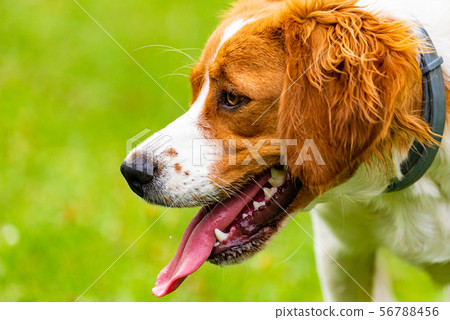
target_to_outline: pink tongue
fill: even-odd
[[[155,286],[152,291],[153,295],[158,297],[162,297],[177,289],[187,276],[196,271],[209,257],[216,241],[214,230],[216,229],[223,230],[232,223],[238,214],[242,211],[246,204],[252,200],[261,188],[268,180],[268,176],[264,175],[254,183],[245,188],[238,196],[230,198],[218,204],[209,212],[203,207],[191,221],[185,231],[178,249],[174,257],[170,262],[158,275]]]

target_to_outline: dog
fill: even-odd
[[[132,190],[149,203],[171,207],[203,207],[188,225],[174,259],[159,273],[153,294],[160,297],[173,291],[206,261],[222,266],[242,262],[264,248],[299,211],[311,211],[313,219],[316,258],[324,299],[328,301],[371,301],[375,287],[376,255],[380,248],[386,248],[403,259],[427,271],[435,281],[445,285],[450,281],[450,131],[444,125],[449,116],[450,64],[450,27],[446,20],[450,10],[448,0],[395,0],[391,1],[323,0],[241,0],[235,4],[208,41],[197,65],[193,68],[190,79],[193,95],[191,106],[185,114],[134,149],[120,168]],[[434,125],[423,116],[427,103],[433,112]],[[415,179],[410,177],[405,162],[415,172],[422,170]],[[426,54],[436,58],[431,63],[422,62]],[[419,36],[418,29],[427,31],[429,36]],[[435,89],[426,90],[427,83],[436,85]],[[425,167],[418,168],[418,162],[426,162]],[[442,132],[434,132],[435,127],[442,127]]]

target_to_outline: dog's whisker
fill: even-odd
[[[296,250],[285,259],[276,265],[278,266],[282,264],[283,264],[288,261],[292,258],[293,258],[296,253],[302,248],[305,242],[304,240],[296,249]]]
[[[343,198],[344,199],[343,195],[342,190],[339,190],[340,194],[340,198],[342,214],[342,229],[343,233],[345,229],[345,215],[344,202]]]
[[[170,74],[164,75],[160,77],[160,79],[168,77],[179,76],[185,77],[188,78],[189,76],[189,75],[181,73],[172,73]]]
[[[216,185],[216,186],[227,194],[227,197],[230,197],[231,196],[229,192],[223,187],[221,186],[216,182],[211,180],[212,183]]]
[[[187,78],[189,78],[189,74],[181,73],[172,73],[165,75],[161,76],[161,78],[171,77],[176,76],[181,76]]]
[[[173,71],[175,72],[175,73],[183,69],[192,69],[192,67],[196,64],[186,64],[188,65],[184,65],[180,67]]]
[[[230,183],[222,179],[220,179],[230,186],[230,188],[233,190],[227,190],[231,192],[231,197],[237,197],[244,201],[244,202],[248,203],[250,199],[240,190],[236,187],[234,186]],[[243,197],[239,194],[241,194],[247,198],[245,198]],[[219,179],[221,178],[217,177],[215,177]],[[247,205],[246,205],[247,207],[249,206]]]
[[[248,203],[248,199],[245,199],[238,194],[236,193],[232,193],[230,194],[227,190],[227,189],[221,186],[215,182],[213,180],[213,183],[219,187],[222,190],[226,193],[228,198],[235,197],[236,197],[244,201],[247,204],[245,205],[248,209],[249,208]],[[220,201],[216,201],[219,203],[217,204],[222,204],[225,200],[226,199]]]
[[[186,50],[197,50],[197,48],[192,48],[180,49],[170,46],[166,45],[154,44],[152,45],[148,45],[137,48],[131,51],[134,52],[147,48],[156,47],[166,48],[166,50],[163,50],[162,53],[167,52],[176,52],[181,54],[189,58],[190,60],[195,61],[195,59],[190,55],[183,51]]]
[[[239,189],[235,186],[221,178],[217,176],[213,175],[212,176],[214,177],[221,180],[232,188],[231,192],[231,196],[235,196],[238,197],[246,203],[246,207],[249,208],[248,204],[249,202],[247,195],[246,195]],[[245,200],[242,196],[238,195],[241,194],[245,196],[246,197]],[[216,184],[218,185],[217,182]]]

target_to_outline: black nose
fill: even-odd
[[[147,167],[146,163],[142,164],[142,168],[136,169],[135,165],[125,162],[123,162],[121,166],[121,172],[125,178],[128,183],[130,187],[138,196],[143,197],[144,193],[143,186],[149,183],[153,180],[153,176],[147,172]]]

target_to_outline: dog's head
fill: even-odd
[[[418,42],[406,24],[375,15],[356,5],[354,1],[323,0],[283,1],[257,1],[247,0],[237,3],[208,41],[200,60],[192,72],[191,79],[193,95],[192,104],[188,112],[132,151],[122,166],[122,171],[134,192],[151,203],[175,207],[204,206],[187,227],[176,256],[160,274],[154,294],[161,296],[175,290],[185,277],[200,267],[207,260],[217,264],[239,263],[263,248],[268,242],[289,220],[296,211],[310,209],[322,194],[346,183],[362,165],[377,159],[387,163],[393,149],[402,150],[415,138],[423,140],[429,136],[419,116],[421,75],[417,62]],[[389,184],[389,175],[381,176],[375,187],[378,193]],[[370,186],[358,184],[359,189]]]

